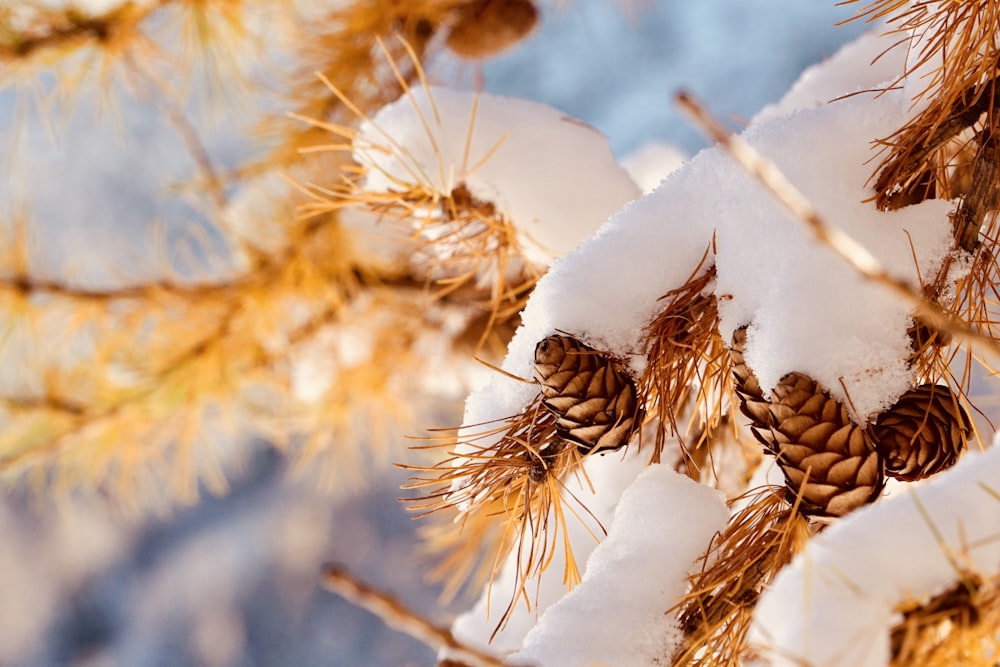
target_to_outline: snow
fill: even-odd
[[[720,305],[722,335],[729,337],[734,329],[751,322],[745,356],[764,388],[771,388],[789,371],[805,372],[864,419],[892,404],[914,381],[905,360],[909,353],[910,307],[857,273],[850,265],[817,242],[745,174],[735,174],[717,186],[729,207],[729,214],[719,226],[717,263],[718,279],[717,293],[733,295]],[[920,276],[933,276],[950,246],[949,201],[933,200],[892,212],[876,212],[866,185],[870,172],[870,137],[887,136],[905,120],[908,100],[900,93],[852,97],[751,128],[744,137],[762,153],[771,158],[816,207],[829,225],[838,227],[870,250],[890,273],[918,286]]]
[[[757,183],[719,147],[702,151],[649,194],[623,208],[577,250],[556,263],[539,284],[522,316],[523,325],[510,345],[504,369],[521,377],[530,377],[535,343],[556,330],[572,333],[589,344],[632,359],[636,373],[641,372],[642,332],[656,314],[663,294],[685,283],[714,239],[722,335],[728,339],[736,328],[751,323],[745,357],[766,389],[791,370],[807,373],[864,417],[888,407],[913,381],[907,365],[909,306],[862,277],[832,251],[820,245]],[[886,136],[906,118],[907,100],[897,92],[877,96],[863,94],[766,122],[748,129],[743,137],[780,167],[832,225],[838,226],[871,250],[887,270],[917,286],[919,276],[932,275],[950,246],[949,201],[930,201],[894,212],[880,213],[869,203],[870,137]],[[510,399],[512,390],[499,387],[513,381],[499,377],[483,397],[473,395],[467,404],[467,422],[478,423],[501,417],[513,407],[509,400],[493,401],[494,392]],[[518,393],[523,401],[532,394],[523,386]]]
[[[516,562],[513,554],[505,563],[491,590],[487,589],[471,610],[458,617],[451,629],[461,642],[503,655],[518,649],[542,612],[565,595],[566,590],[561,581],[565,556],[560,542],[552,561],[541,577],[527,582],[525,589],[537,594],[530,610],[520,601],[506,625],[490,643],[489,639],[508,603],[515,584]],[[579,521],[567,512],[569,537],[577,563],[582,565],[597,546],[595,535],[601,535],[610,523],[624,491],[646,467],[648,457],[634,452],[625,457],[615,453],[589,458],[585,463],[585,478],[581,475],[566,480],[567,491],[579,498],[579,503],[568,498],[563,501],[581,517]],[[594,485],[593,493],[585,479]]]
[[[888,641],[894,606],[903,602],[926,599],[957,583],[959,566],[988,578],[1000,574],[1000,448],[995,445],[984,453],[969,453],[955,467],[896,496],[857,511],[811,540],[803,551],[776,579],[758,603],[750,637],[773,666],[808,664],[831,666],[881,667],[889,662]]]
[[[580,240],[589,236],[613,211],[640,194],[636,185],[616,161],[603,134],[549,106],[485,93],[478,94],[438,87],[415,88],[362,124],[354,143],[356,160],[369,169],[363,187],[368,193],[401,192],[417,185],[444,197],[463,182],[475,198],[492,203],[515,224],[527,258],[542,267],[574,248]]]
[[[627,361],[636,377],[643,371],[643,332],[662,306],[658,298],[688,280],[710,246],[717,274],[714,289],[720,304],[720,333],[727,340],[736,328],[750,324],[745,357],[766,391],[790,371],[807,373],[864,420],[887,407],[915,382],[908,364],[910,307],[882,287],[867,280],[829,248],[821,244],[720,147],[703,150],[663,180],[652,192],[624,206],[573,252],[555,261],[532,295],[502,367],[515,377],[530,378],[536,342],[555,331],[565,332]],[[837,227],[871,251],[885,270],[916,287],[936,271],[952,244],[948,201],[929,201],[892,212],[878,212],[871,201],[872,138],[891,135],[912,113],[910,99],[900,91],[840,95],[860,89],[848,81],[878,54],[877,42],[867,36],[816,68],[782,101],[743,132],[743,138],[777,166],[814,206],[828,226]],[[555,576],[541,583],[547,605],[554,603],[526,638],[516,658],[547,664],[570,664],[587,656],[614,664],[648,664],[650,654],[667,646],[662,613],[671,603],[661,592],[680,593],[680,578],[694,557],[688,550],[668,548],[669,534],[691,526],[673,524],[661,513],[665,533],[658,538],[629,517],[590,558],[582,587],[554,602]],[[499,375],[468,397],[464,422],[472,426],[518,413],[538,391],[533,384]],[[767,634],[781,651],[794,645],[798,617],[775,602]],[[885,609],[866,601],[837,610],[841,620],[824,617],[821,622],[850,624]],[[867,71],[853,78],[864,90],[876,87],[875,77],[888,76],[902,61],[886,55],[875,73]],[[527,626],[522,614],[514,631],[502,633],[492,647],[503,654],[516,647]],[[646,546],[657,540],[658,574],[675,588],[650,586]],[[638,639],[617,644],[606,638],[631,627],[634,639],[657,633],[659,645]],[[474,633],[467,614],[456,626],[470,642],[484,642],[489,633]],[[872,647],[842,633],[839,637],[860,652]],[[653,493],[645,481],[624,495]],[[613,494],[596,475],[593,483],[599,494]],[[494,584],[494,597],[511,584],[503,578]],[[610,576],[607,563],[617,559],[626,562]],[[622,500],[621,516],[631,517],[630,501]],[[607,600],[609,607],[593,612],[594,600]],[[919,560],[910,575],[920,582]],[[814,654],[805,649],[797,655],[812,660]],[[791,615],[791,631],[780,625]],[[470,613],[485,615],[482,604]]]
[[[663,614],[685,590],[689,567],[704,553],[714,534],[724,528],[729,515],[723,494],[660,465],[648,466],[622,496],[606,539],[591,553],[582,583],[550,608],[526,637],[522,649],[506,661],[512,664],[571,667],[604,664],[620,667],[640,667],[671,653],[680,637],[680,630],[668,627]]]
[[[705,150],[663,181],[672,167],[627,162],[647,197],[620,208],[639,191],[613,159],[603,136],[548,107],[487,94],[473,95],[434,88],[437,117],[423,88],[384,110],[365,130],[365,139],[390,151],[359,154],[373,168],[367,187],[386,190],[418,177],[442,195],[463,179],[476,196],[495,203],[518,227],[534,261],[543,264],[577,249],[555,264],[534,295],[504,367],[528,378],[535,342],[559,328],[627,358],[636,374],[642,370],[641,333],[660,305],[656,299],[688,277],[713,239],[717,242],[718,293],[724,296],[722,334],[753,320],[747,358],[766,388],[788,370],[806,371],[866,415],[887,403],[912,380],[902,362],[908,313],[817,244],[718,149]],[[924,485],[849,517],[817,538],[761,602],[754,635],[777,665],[788,650],[825,666],[847,646],[857,649],[844,664],[884,664],[885,632],[896,600],[935,593],[955,578],[928,526],[928,515],[960,554],[959,527],[983,539],[971,556],[986,571],[996,570],[997,504],[998,456],[993,448]],[[550,665],[586,656],[620,665],[649,663],[657,650],[668,651],[665,611],[706,532],[721,521],[718,494],[658,467],[644,471],[645,456],[593,458],[586,466],[597,492],[581,496],[611,532],[599,546],[581,525],[572,527],[575,552],[589,563],[581,586],[565,595],[558,559],[540,585],[539,607],[519,610],[491,648]],[[892,214],[875,214],[864,201],[872,154],[867,142],[898,127],[912,110],[908,96],[925,85],[917,76],[901,93],[832,100],[897,78],[906,49],[896,48],[869,67],[888,42],[868,35],[809,71],[779,103],[755,116],[745,137],[784,169],[827,218],[872,249],[892,272],[910,279],[930,273],[946,245],[948,202],[930,202]],[[654,42],[697,55],[669,68],[628,40],[601,49],[588,31],[576,31],[594,62],[643,68],[635,77],[608,76],[560,50],[560,57],[542,56],[530,71],[547,91],[568,90],[601,117],[636,135],[665,124],[660,114],[681,73],[696,85],[714,75],[715,108],[728,113],[731,101],[788,66],[792,40],[814,39],[794,12],[815,12],[808,3],[771,3],[778,10],[693,3],[660,3],[694,18],[676,22],[676,32]],[[141,220],[154,215],[185,220],[191,213],[165,208],[153,186],[163,173],[187,174],[187,156],[153,110],[129,107],[124,119],[131,151],[107,153],[113,131],[83,114],[67,127],[65,150],[46,152],[37,136],[31,142],[33,165],[18,164],[37,218],[59,226],[46,266],[59,267],[113,222]],[[263,521],[253,520],[245,498],[235,497],[229,514],[196,533],[227,529],[228,544],[212,539],[172,552],[168,563],[126,576],[171,599],[160,602],[127,601],[112,643],[152,655],[175,655],[177,616],[218,623],[191,640],[208,646],[219,636],[266,644],[271,635],[230,628],[238,588],[262,587],[263,548],[274,549],[275,516],[287,516],[298,500],[284,489]],[[20,644],[60,634],[49,617],[69,605],[98,560],[113,561],[130,545],[113,540],[57,596],[48,557],[35,564],[14,537],[0,556],[12,573],[29,566],[38,596],[18,585],[3,609],[18,617],[1,639]],[[300,549],[303,590],[312,591],[317,563],[329,555],[323,538],[336,533],[338,545],[357,550],[356,565],[371,565],[370,553],[397,560],[384,571],[399,585],[414,581],[408,552],[374,545],[357,526],[302,517],[307,545]],[[515,414],[535,393],[536,387],[497,375],[466,402],[466,424]],[[285,186],[261,179],[230,209],[236,219],[254,222],[239,231],[246,242],[264,247],[279,240],[258,224]],[[492,630],[512,583],[510,570],[496,582],[490,604],[485,597],[456,623],[457,636],[481,645]],[[341,332],[316,353],[362,360],[366,347]],[[212,154],[244,155],[246,147],[231,140],[233,127],[212,129]],[[745,72],[702,63],[722,43]],[[315,362],[313,377],[299,377],[301,392],[317,397],[325,385]],[[552,65],[599,83],[582,87],[544,69]],[[353,640],[344,612],[331,627],[343,647]],[[122,4],[113,0],[86,0],[90,12]],[[864,596],[830,573],[848,572]],[[331,503],[321,498],[310,501],[324,519]],[[261,601],[259,607],[297,618],[280,605]],[[51,544],[31,544],[37,553],[62,553]],[[78,217],[88,233],[66,233]],[[321,3],[301,0],[298,5],[320,11]],[[231,654],[223,642],[213,661]],[[498,149],[480,168],[473,168],[496,145]],[[409,249],[400,243],[386,262]],[[94,253],[93,263],[105,267],[106,257]],[[290,620],[278,620],[285,636]]]
[[[643,194],[649,194],[671,173],[681,166],[689,157],[676,146],[660,141],[652,141],[622,158],[621,163],[626,170],[642,190]]]
[[[817,108],[841,97],[880,89],[887,82],[897,78],[905,65],[906,50],[903,46],[886,51],[886,41],[876,32],[868,32],[844,46],[828,59],[805,70],[795,83],[779,101],[765,106],[752,119],[753,124],[781,117],[800,109]]]

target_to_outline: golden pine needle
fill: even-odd
[[[988,337],[995,338],[988,304],[993,296],[996,279],[997,230],[996,205],[1000,157],[997,144],[998,121],[996,84],[1000,79],[1000,45],[995,38],[1000,26],[1000,4],[994,0],[943,3],[922,1],[906,3],[895,0],[880,0],[867,4],[860,14],[873,20],[886,18],[894,27],[893,32],[904,36],[900,44],[909,44],[910,59],[899,81],[927,68],[925,88],[915,95],[915,100],[926,100],[926,106],[893,135],[879,140],[887,152],[875,174],[876,203],[883,208],[893,208],[929,198],[962,198],[958,209],[952,214],[957,247],[972,255],[972,271],[961,281],[950,311],[960,319],[978,328]],[[940,282],[932,296],[941,297]]]
[[[138,36],[137,26],[149,16],[174,0],[160,0],[141,4],[125,2],[102,13],[89,15],[71,5],[65,8],[32,7],[18,15],[20,30],[13,29],[11,10],[0,8],[0,21],[5,28],[0,43],[0,60],[9,63],[45,57],[49,61],[53,52],[73,50],[84,45],[97,44],[108,45],[115,40]]]
[[[961,572],[957,582],[950,588],[921,603],[900,605],[897,609],[902,618],[891,630],[891,667],[943,667],[960,664],[972,667],[992,667],[1000,650],[1000,577],[986,577],[970,572]]]
[[[446,514],[448,524],[440,523],[433,529],[431,549],[445,552],[444,564],[436,573],[447,576],[446,594],[453,594],[463,583],[460,579],[478,570],[474,563],[486,553],[493,553],[492,564],[486,571],[492,585],[509,553],[515,560],[515,582],[510,601],[500,618],[493,635],[504,627],[520,600],[530,608],[535,597],[527,588],[529,581],[537,580],[560,551],[566,560],[562,583],[571,589],[581,578],[569,538],[567,510],[586,526],[586,518],[565,502],[578,505],[589,514],[582,502],[567,490],[564,483],[569,475],[582,474],[582,457],[577,448],[556,437],[555,419],[537,396],[521,413],[459,440],[455,435],[423,448],[448,448],[449,456],[431,467],[401,466],[430,476],[413,478],[404,489],[431,489],[422,496],[406,500],[419,517],[440,513]]]
[[[225,486],[212,439],[216,420],[236,425],[238,434],[261,433],[295,455],[300,467],[330,469],[331,451],[346,463],[354,447],[349,435],[374,424],[388,424],[383,441],[412,414],[400,397],[428,371],[412,353],[416,337],[392,333],[443,329],[442,307],[458,304],[449,314],[480,306],[483,313],[468,313],[468,327],[453,343],[458,350],[470,335],[499,349],[511,335],[520,309],[537,276],[504,256],[477,269],[474,256],[514,237],[494,213],[462,192],[416,192],[409,200],[393,195],[371,203],[374,211],[392,209],[417,221],[399,237],[409,242],[428,224],[464,227],[469,235],[450,229],[444,240],[470,257],[453,266],[436,265],[419,272],[371,258],[337,216],[362,172],[347,161],[343,139],[356,136],[349,125],[394,98],[412,81],[427,82],[419,64],[435,31],[456,10],[454,0],[357,0],[297,29],[296,54],[310,82],[289,92],[299,119],[272,154],[228,174],[219,170],[191,120],[167,103],[157,107],[189,148],[197,174],[183,194],[211,204],[204,213],[245,259],[244,272],[198,283],[178,278],[178,258],[200,268],[208,244],[192,229],[190,248],[162,245],[162,278],[145,284],[94,288],[65,279],[33,276],[24,238],[0,244],[0,301],[4,327],[32,329],[31,341],[51,340],[71,332],[81,352],[56,361],[21,353],[5,339],[0,354],[16,361],[33,383],[31,391],[0,396],[0,412],[8,423],[0,438],[0,474],[10,480],[32,475],[60,485],[105,484],[133,497],[139,476],[150,475],[187,497],[202,482],[217,490]],[[259,0],[156,0],[150,3],[124,3],[94,16],[73,8],[17,8],[20,32],[0,29],[0,58],[6,65],[2,81],[30,85],[32,75],[48,70],[67,92],[95,83],[91,72],[123,71],[147,93],[180,100],[195,66],[232,82],[240,78],[236,54],[261,37],[248,19],[273,9]],[[364,308],[368,302],[379,314],[357,325],[372,332],[378,362],[363,368],[337,370],[352,392],[337,382],[316,402],[291,397],[290,359]],[[297,182],[317,184],[275,196],[276,216],[248,221],[269,229],[252,239],[222,211],[228,189],[256,189],[255,176],[268,177],[284,167]],[[188,52],[168,53],[163,29],[188,38]],[[440,290],[440,304],[429,304],[420,292],[428,283]],[[331,146],[307,154],[298,151],[318,137]],[[72,313],[62,326],[49,321],[54,310]],[[0,7],[0,25],[7,29],[10,12]],[[315,119],[300,135],[301,118]],[[428,219],[428,208],[448,223]],[[157,467],[176,472],[155,477]],[[493,282],[491,272],[504,276],[504,283]],[[423,308],[414,313],[407,300]]]
[[[682,286],[670,291],[659,300],[666,304],[646,330],[646,352],[649,362],[640,381],[640,394],[647,400],[646,413],[656,414],[661,426],[657,431],[652,461],[658,462],[668,435],[677,435],[681,442],[684,455],[690,457],[689,448],[683,437],[692,432],[700,434],[699,440],[690,444],[690,450],[702,446],[701,438],[717,428],[728,407],[724,399],[731,394],[730,369],[728,350],[718,331],[719,318],[715,296],[710,292],[716,273],[710,259],[710,248],[705,253],[698,265]],[[694,406],[689,424],[682,429],[679,414],[693,402]]]
[[[378,0],[355,0],[347,5],[334,7],[325,15],[315,19],[297,45],[296,61],[307,64],[288,95],[298,115],[310,118],[325,119],[344,125],[359,117],[350,107],[372,111],[396,99],[402,92],[397,79],[410,83],[423,77],[418,63],[427,54],[432,38],[458,7],[453,0],[400,0],[389,3]],[[264,128],[267,133],[278,138],[278,148],[264,160],[264,167],[296,163],[299,149],[314,144],[318,133],[298,125],[279,121]],[[398,72],[393,72],[386,60],[397,65]],[[316,78],[315,72],[322,72],[322,78]],[[324,78],[329,84],[317,85]]]
[[[704,559],[704,569],[691,577],[691,588],[668,613],[677,617],[684,639],[672,657],[672,665],[702,665],[716,667],[738,667],[746,650],[746,637],[754,607],[761,592],[773,578],[803,547],[810,534],[808,520],[786,503],[783,490],[776,487],[767,487],[750,492],[733,502],[747,501],[746,505],[731,518],[724,532],[713,541]]]
[[[885,19],[892,28],[888,34],[901,36],[892,48],[907,48],[908,60],[905,70],[891,88],[919,72],[926,85],[913,99],[927,99],[927,106],[891,137],[880,139],[889,153],[878,169],[876,190],[880,207],[893,207],[935,196],[947,196],[937,188],[949,189],[947,174],[940,168],[958,151],[946,145],[962,131],[978,123],[983,113],[992,119],[993,89],[998,72],[997,56],[1000,51],[995,35],[1000,24],[1000,5],[994,0],[975,0],[941,3],[922,0],[910,3],[897,0],[877,0],[865,6],[857,16],[873,20]],[[987,126],[992,127],[993,120],[987,120]]]

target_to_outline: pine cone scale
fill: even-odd
[[[800,414],[795,414],[783,420],[779,420],[781,433],[782,432],[792,440],[797,440],[801,438],[812,429],[816,427],[817,423],[815,419],[809,416]]]
[[[864,464],[859,468],[858,463],[854,457],[833,462],[828,468],[826,477],[828,481],[836,485],[843,486],[858,482],[866,477],[864,473]]]
[[[579,426],[572,426],[571,423],[561,424],[556,423],[566,429],[566,433],[564,437],[578,444],[588,446],[592,444],[596,445],[600,438],[610,432],[605,425]]]
[[[810,473],[810,478],[820,482],[829,479],[829,473],[832,467],[839,463],[854,463],[849,459],[844,459],[842,455],[838,452],[828,452],[822,451],[811,455],[804,458],[796,467]]]
[[[741,412],[755,423],[765,424],[771,427],[777,420],[773,417],[769,403],[759,400],[752,400],[741,397]]]
[[[836,407],[835,403],[828,400],[827,397],[821,394],[814,394],[807,397],[799,411],[801,414],[812,415],[816,415],[818,419],[825,421],[830,420],[832,416],[828,408],[830,406]]]
[[[839,424],[834,422],[825,421],[816,423],[803,432],[796,438],[800,443],[818,450],[825,448],[829,443],[831,437],[843,427]],[[781,431],[785,431],[784,427]]]
[[[831,516],[844,516],[855,509],[871,502],[881,488],[876,489],[860,486],[844,492],[831,499],[827,505],[827,513]]]
[[[571,377],[564,387],[560,389],[560,394],[578,397],[587,396],[590,384],[588,376],[589,370],[582,369]]]
[[[551,412],[555,414],[563,414],[574,405],[576,404],[577,400],[575,397],[569,396],[557,397],[543,399],[543,405]]]
[[[608,408],[609,399],[603,396],[599,396],[594,398],[584,399],[574,404],[565,411],[565,419],[569,421],[576,421],[578,422],[589,419],[599,423],[607,424],[612,420],[605,410]]]
[[[633,425],[631,420],[618,424],[597,439],[593,447],[594,451],[607,450],[613,450],[622,446],[622,443],[627,442],[633,430]]]
[[[810,456],[815,454],[815,450],[809,447],[789,442],[789,443],[780,445],[779,447],[782,460],[794,466],[799,467],[804,460]]]

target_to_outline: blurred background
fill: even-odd
[[[471,603],[467,597],[443,608],[422,574],[432,562],[421,551],[410,516],[397,499],[408,474],[389,464],[408,460],[407,441],[397,441],[365,482],[348,493],[322,486],[308,476],[290,475],[288,460],[262,440],[235,442],[228,490],[220,494],[204,488],[193,503],[169,503],[153,513],[132,511],[99,492],[71,492],[56,499],[17,486],[0,497],[0,666],[157,667],[188,665],[212,667],[272,665],[397,667],[434,665],[434,653],[318,587],[321,564],[336,561],[442,624]],[[837,27],[854,8],[788,0],[675,2],[668,0],[574,0],[541,3],[541,28],[515,50],[480,67],[441,55],[425,63],[433,81],[542,101],[596,127],[607,136],[616,155],[623,158],[653,141],[669,143],[690,156],[706,143],[676,112],[671,97],[683,87],[706,101],[716,114],[739,122],[780,96],[806,67],[821,60],[866,29],[860,22]],[[58,130],[32,116],[33,105],[43,104],[30,88],[0,92],[0,153],[7,161],[0,197],[6,215],[15,216],[20,205],[30,205],[40,275],[137,279],[157,275],[157,267],[141,258],[152,242],[146,220],[190,219],[193,209],[160,193],[164,176],[187,170],[188,156],[155,100],[108,106],[100,94],[81,95],[58,113]],[[236,105],[201,135],[207,149],[221,164],[236,165],[254,153],[239,129],[253,114]],[[416,420],[429,426],[461,422],[461,401],[459,396]]]

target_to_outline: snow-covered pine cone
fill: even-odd
[[[886,474],[902,481],[913,481],[930,476],[953,465],[965,449],[972,427],[970,418],[949,387],[945,385],[923,384],[904,393],[893,406],[879,415],[874,426],[874,434],[879,450],[886,462]]]
[[[635,386],[630,377],[618,368],[613,360],[569,336],[552,335],[539,342],[535,350],[534,377],[541,385],[544,406],[556,416],[557,435],[576,444],[583,453],[614,450],[626,445],[639,421]]]
[[[868,433],[852,421],[847,408],[827,393],[820,385],[803,373],[793,372],[784,376],[772,390],[770,401],[764,398],[756,378],[743,359],[742,351],[745,340],[745,330],[735,332],[732,353],[736,386],[742,412],[752,420],[751,430],[777,462],[784,474],[790,502],[801,496],[800,510],[805,514],[839,517],[875,499],[884,487],[884,463]]]

